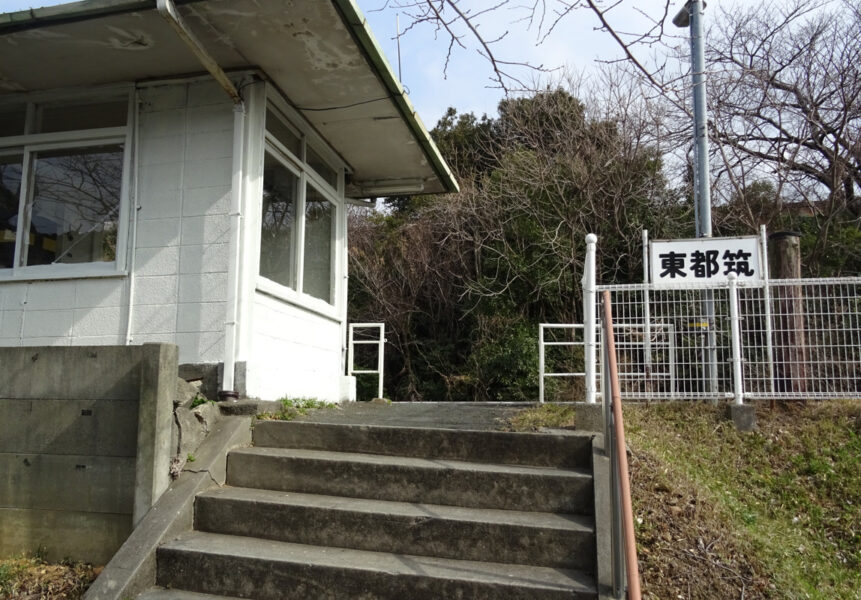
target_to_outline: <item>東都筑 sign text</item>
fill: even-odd
[[[660,284],[707,282],[725,282],[731,273],[735,273],[739,280],[760,280],[761,276],[759,241],[758,237],[737,237],[735,238],[705,238],[682,240],[654,241],[650,242],[650,278],[653,283]]]

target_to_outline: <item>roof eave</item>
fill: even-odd
[[[332,0],[341,14],[343,20],[349,27],[359,47],[379,76],[381,81],[390,93],[393,100],[402,116],[426,154],[446,191],[452,193],[459,192],[459,186],[454,176],[409,99],[402,85],[392,70],[370,28],[366,19],[353,0]]]

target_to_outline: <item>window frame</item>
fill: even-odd
[[[262,135],[262,157],[270,156],[299,177],[296,207],[296,225],[292,243],[296,277],[296,289],[275,282],[260,273],[260,261],[258,256],[256,275],[256,291],[340,322],[341,314],[339,308],[343,301],[344,287],[341,283],[343,276],[343,266],[339,256],[339,239],[345,239],[344,225],[345,203],[344,196],[346,165],[301,117],[301,116],[270,89],[266,96],[264,114],[272,113],[285,126],[301,140],[299,157],[283,144],[268,130],[264,119]],[[329,278],[330,302],[304,292],[305,235],[306,231],[305,213],[308,186],[312,186],[325,200],[331,203],[333,224],[330,236],[330,263]],[[332,186],[305,161],[309,145],[337,175],[337,186]],[[256,196],[257,219],[261,218],[262,179],[261,175],[261,187]],[[262,227],[262,222],[258,222],[256,229],[259,237]],[[259,253],[260,247],[259,242],[256,246]]]
[[[119,277],[127,275],[128,240],[134,124],[136,117],[133,86],[125,85],[84,92],[50,92],[0,100],[0,105],[26,104],[25,131],[23,135],[0,137],[0,156],[22,156],[21,187],[18,199],[18,217],[16,228],[13,267],[0,267],[0,282],[108,277]],[[30,223],[33,203],[32,194],[34,159],[39,152],[90,147],[103,145],[120,145],[123,152],[117,225],[116,255],[114,260],[76,263],[55,263],[44,265],[31,265],[21,264],[24,236],[21,231]],[[26,133],[34,127],[37,106],[61,101],[98,103],[113,98],[127,102],[126,124],[122,126],[63,131],[50,133]]]

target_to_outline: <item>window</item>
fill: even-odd
[[[260,263],[259,274],[277,287],[264,283],[264,289],[292,300],[299,300],[313,306],[323,302],[330,307],[335,304],[335,281],[338,221],[343,183],[338,171],[323,158],[323,153],[312,148],[306,136],[299,133],[299,129],[280,112],[271,107],[266,110],[266,142],[261,209]]]
[[[260,251],[260,274],[288,288],[296,289],[296,266],[295,262],[296,224],[297,205],[299,200],[299,177],[267,152],[264,165],[264,183],[262,205],[261,238]]]
[[[117,265],[126,163],[128,95],[94,101],[74,101],[0,106],[0,275],[62,276],[72,273],[85,275],[116,271]]]
[[[328,302],[332,301],[332,284],[331,280],[332,264],[333,237],[335,226],[335,206],[314,188],[309,186],[306,190],[304,217],[305,225],[303,270],[304,274],[303,283],[303,291],[312,296]]]

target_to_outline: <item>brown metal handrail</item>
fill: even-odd
[[[613,329],[611,300],[609,291],[603,291],[603,316],[605,331],[604,341],[607,345],[607,364],[612,403],[617,464],[619,475],[619,489],[622,505],[622,520],[624,536],[625,560],[628,582],[628,600],[641,600],[640,582],[636,549],[633,514],[630,487],[620,389]]]

